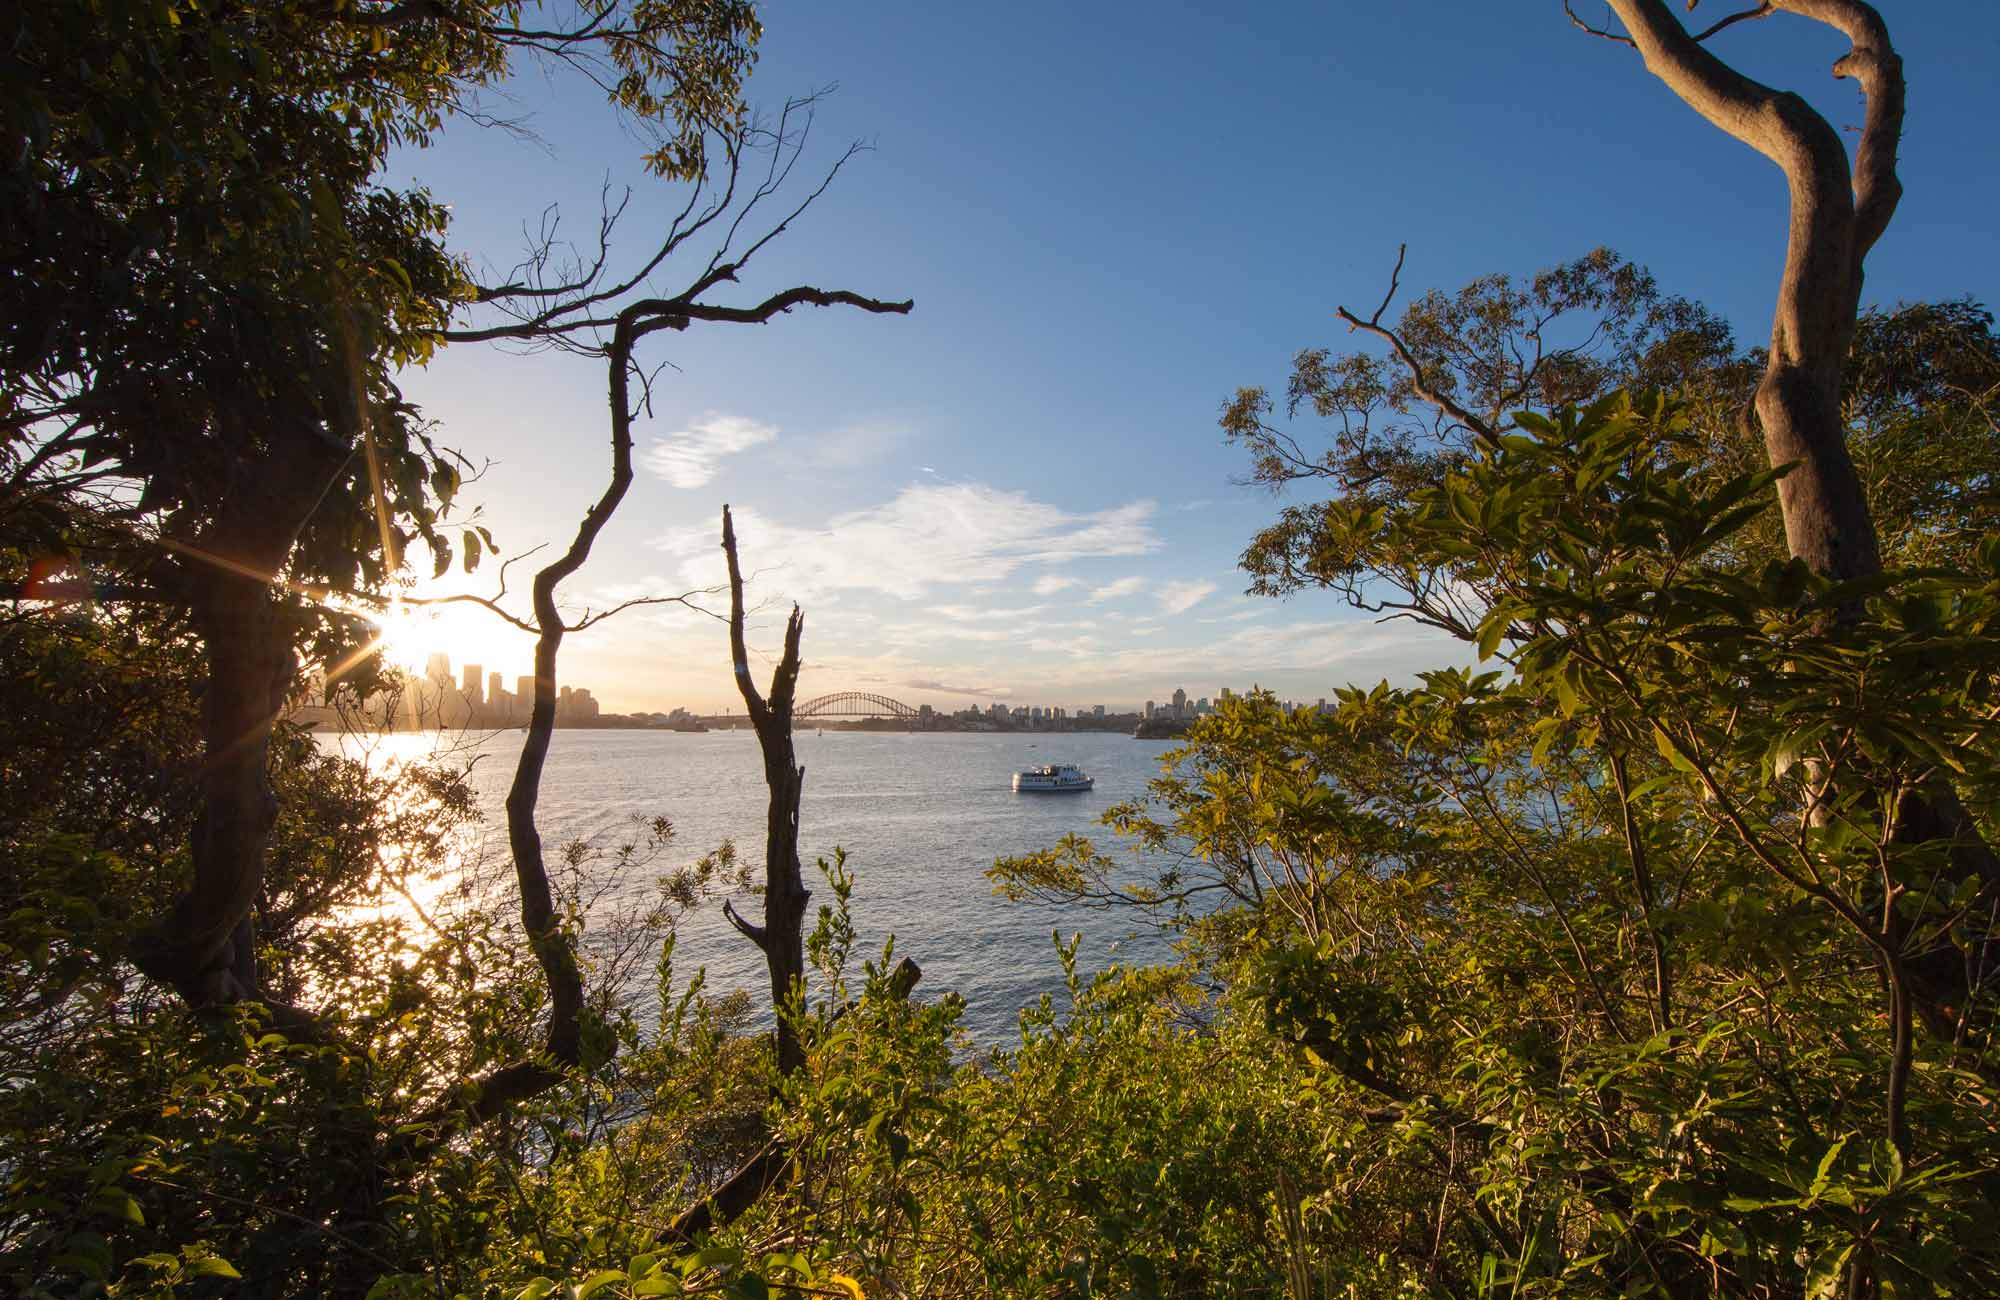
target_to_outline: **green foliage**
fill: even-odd
[[[1614,393],[1587,406],[1516,414],[1509,433],[1398,500],[1328,518],[1359,564],[1452,566],[1463,635],[1490,664],[1338,693],[1333,708],[1284,713],[1268,695],[1233,701],[1196,727],[1142,801],[1112,811],[1112,829],[1153,850],[1143,869],[1078,837],[994,867],[1002,892],[1137,910],[1180,932],[1180,965],[1081,977],[1075,943],[1057,945],[1065,992],[1023,1012],[1018,1046],[967,1061],[957,999],[907,997],[892,945],[854,970],[855,878],[836,854],[795,1017],[808,1061],[780,1083],[743,1007],[674,984],[670,921],[732,870],[726,847],[661,882],[661,904],[628,917],[633,942],[586,905],[591,850],[566,853],[565,918],[603,989],[652,968],[658,1014],[600,995],[590,1017],[607,1044],[559,1089],[460,1143],[422,1140],[473,1078],[534,1048],[541,984],[488,905],[449,907],[427,927],[349,912],[447,849],[466,804],[448,776],[404,778],[407,807],[365,773],[281,743],[278,782],[295,782],[272,876],[273,968],[345,1009],[338,1043],[287,1043],[248,1011],[205,1020],[151,1006],[111,958],[130,919],[95,902],[180,870],[171,851],[85,816],[100,790],[9,823],[22,875],[5,936],[19,1088],[0,1107],[0,1163],[18,1171],[4,1243],[11,1278],[51,1295],[199,1288],[220,1259],[264,1294],[680,1294],[1653,1296],[1986,1295],[2000,1284],[2000,1131],[1990,976],[1949,984],[1982,950],[1993,887],[1964,843],[1993,827],[2000,539],[1982,543],[1974,569],[1904,568],[1862,584],[1832,585],[1747,543],[1768,516],[1772,472],[1721,473],[1683,405]],[[92,651],[111,625],[35,623],[13,652],[28,683],[57,666],[114,735],[125,716],[179,717],[189,705],[120,687],[120,659]],[[663,1248],[658,1229],[775,1137],[784,1172],[749,1213],[684,1250]],[[657,822],[609,849],[604,865],[630,876],[672,831]],[[103,779],[138,797],[157,754],[142,748]],[[163,681],[187,679],[181,642],[147,632]]]
[[[735,125],[759,30],[753,7],[738,0],[621,0],[540,7],[509,0],[433,5],[84,2],[10,10],[0,57],[0,242],[9,248],[0,331],[0,537],[28,551],[122,572],[168,599],[186,598],[170,561],[223,559],[287,577],[307,595],[377,591],[402,565],[406,544],[420,537],[440,574],[454,559],[444,523],[465,468],[402,396],[394,371],[429,360],[451,315],[477,295],[463,264],[445,245],[449,208],[423,189],[395,191],[376,180],[392,146],[421,146],[526,58],[546,59],[590,77],[654,138],[647,165],[671,179],[701,176],[710,132]],[[308,605],[291,618],[329,664],[351,651],[357,629]],[[467,527],[459,543],[468,570],[493,546],[490,533]]]
[[[1440,1295],[1980,1295],[2000,1287],[1993,981],[1983,963],[1997,881],[1967,840],[1994,833],[1993,623],[2000,610],[2000,537],[1981,538],[1969,562],[1837,586],[1767,555],[1775,472],[1725,469],[1689,405],[1613,392],[1586,406],[1514,413],[1497,441],[1471,443],[1390,500],[1343,498],[1323,507],[1317,540],[1358,578],[1393,586],[1494,665],[1428,673],[1416,687],[1341,690],[1332,709],[1284,715],[1268,697],[1233,701],[1192,732],[1145,803],[1107,818],[1172,863],[1145,881],[1080,839],[995,867],[999,888],[1022,895],[1156,906],[1171,885],[1194,969],[1217,981],[1193,1041],[1275,1051],[1294,1063],[1323,1147],[1311,1163],[1260,1171],[1262,1195],[1350,1197],[1356,1185],[1396,1189],[1382,1215],[1326,1223],[1303,1252],[1285,1243],[1287,1286],[1388,1294],[1416,1279]],[[1241,1122],[1271,1112],[1273,1093],[1243,1083],[1228,1098]],[[1916,428],[1940,415],[1928,399],[1901,412]],[[1177,1149],[1189,1159],[1208,1142],[1183,1124]],[[1123,1131],[1081,1139],[1100,1150],[1133,1139]],[[1077,1248],[1099,1269],[1112,1252]]]
[[[1909,1004],[1938,965],[1979,951],[1993,884],[1953,849],[1958,830],[1911,832],[1908,805],[1948,787],[1989,834],[1996,775],[1989,712],[2000,540],[1986,542],[1973,573],[1904,570],[1864,584],[1830,585],[1736,544],[1769,509],[1771,472],[1715,476],[1696,454],[1681,410],[1616,394],[1588,408],[1515,416],[1515,430],[1392,507],[1328,513],[1335,546],[1380,570],[1416,557],[1443,565],[1480,601],[1462,633],[1507,672],[1435,672],[1416,690],[1344,691],[1330,716],[1269,722],[1264,762],[1234,765],[1242,792],[1279,789],[1301,768],[1332,772],[1340,792],[1405,834],[1372,872],[1345,872],[1319,935],[1291,914],[1277,928],[1316,939],[1272,947],[1259,990],[1272,1024],[1405,1132],[1452,1135],[1431,1161],[1470,1169],[1477,1215],[1455,1227],[1482,1265],[1465,1283],[1515,1293],[1815,1294],[1850,1283],[1886,1294],[1980,1294],[2000,1275],[1990,1244],[1996,1159],[1988,988],[1957,997],[1958,1023],[1911,1026]],[[1208,795],[1193,776],[1162,783],[1197,857],[1236,849],[1198,809]],[[1239,746],[1231,731],[1261,709],[1254,700],[1195,732],[1188,757],[1204,783]],[[1389,769],[1354,759],[1319,768],[1296,757],[1311,729],[1335,745],[1385,746]],[[1326,858],[1293,858],[1294,896],[1325,887]]]
[[[1275,419],[1274,403],[1264,389],[1242,389],[1223,407],[1220,423],[1228,439],[1249,452],[1254,480],[1278,491],[1297,483],[1327,483],[1336,494],[1334,502],[1290,505],[1252,540],[1242,559],[1257,591],[1280,595],[1315,585],[1332,588],[1359,605],[1373,606],[1383,598],[1366,583],[1374,574],[1330,536],[1322,512],[1341,515],[1390,506],[1460,463],[1469,452],[1473,429],[1432,405],[1425,392],[1454,402],[1471,418],[1503,434],[1511,429],[1514,411],[1588,402],[1621,385],[1697,388],[1719,405],[1744,399],[1756,375],[1751,359],[1738,357],[1729,327],[1698,304],[1665,293],[1646,270],[1601,248],[1573,262],[1544,271],[1521,284],[1504,275],[1482,276],[1451,296],[1432,290],[1412,302],[1395,326],[1416,371],[1396,360],[1360,352],[1337,355],[1324,348],[1304,349],[1294,360],[1283,407],[1290,419],[1307,409],[1327,426],[1329,447],[1315,452]]]

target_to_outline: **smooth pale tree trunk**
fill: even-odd
[[[1887,227],[1902,194],[1896,160],[1904,118],[1905,88],[1902,64],[1879,13],[1863,0],[1775,0],[1717,23],[1704,36],[1744,19],[1785,13],[1828,25],[1846,36],[1851,48],[1831,70],[1860,84],[1868,105],[1851,163],[1837,129],[1796,94],[1763,85],[1726,64],[1685,28],[1663,0],[1607,0],[1623,24],[1627,39],[1666,86],[1713,124],[1772,160],[1785,176],[1790,200],[1787,253],[1775,310],[1768,363],[1753,402],[1771,466],[1794,465],[1778,486],[1789,552],[1823,577],[1840,580],[1870,577],[1883,569],[1879,543],[1864,489],[1848,454],[1842,410],[1846,367],[1862,293],[1865,257]],[[1880,937],[1898,1064],[1889,1085],[1892,1139],[1902,1147],[1900,1083],[1907,1077],[1911,1018],[1939,1038],[1964,1038],[1976,993],[1972,971],[1989,967],[1997,946],[1992,935],[1978,935],[1964,949],[1944,941],[1913,952],[1913,923],[1886,908]],[[1937,781],[1900,797],[1893,834],[1901,844],[1950,843],[1952,880],[1979,879],[1985,899],[2000,893],[2000,858],[1984,843],[1949,783]]]
[[[1754,399],[1769,462],[1797,465],[1778,485],[1789,549],[1816,572],[1838,580],[1871,575],[1882,567],[1875,527],[1846,445],[1841,409],[1847,359],[1862,291],[1864,258],[1887,226],[1901,195],[1895,160],[1905,111],[1902,66],[1878,13],[1860,0],[1773,0],[1770,8],[1827,23],[1849,37],[1853,50],[1834,65],[1835,76],[1856,78],[1868,98],[1866,119],[1852,166],[1838,131],[1797,95],[1760,84],[1724,63],[1684,28],[1664,0],[1609,0],[1650,71],[1710,122],[1772,160],[1783,171],[1789,190],[1789,229],[1786,261],[1776,304],[1768,364]]]

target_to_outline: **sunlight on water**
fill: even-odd
[[[504,819],[497,824],[488,819],[455,827],[433,853],[422,854],[400,845],[391,848],[382,865],[391,889],[378,904],[350,909],[341,919],[352,923],[394,917],[413,933],[424,933],[456,901],[474,901],[489,883],[496,854],[504,848]],[[437,801],[431,789],[396,777],[425,765],[455,771],[487,761],[480,745],[454,733],[423,732],[386,735],[352,732],[319,737],[323,749],[364,763],[372,775],[394,781],[386,810],[392,818],[415,818]],[[498,839],[491,839],[496,827],[501,833]]]
[[[1089,835],[1104,849],[1116,842],[1095,820],[1107,806],[1142,795],[1168,745],[1104,733],[996,735],[831,732],[798,736],[798,758],[806,770],[801,845],[814,912],[828,894],[813,863],[842,846],[855,877],[856,960],[875,956],[893,933],[897,951],[923,966],[920,997],[956,990],[967,999],[967,1026],[981,1043],[1009,1042],[1020,1007],[1062,987],[1050,933],[1083,934],[1078,965],[1087,972],[1118,962],[1165,960],[1168,945],[1136,917],[1118,912],[1068,910],[996,899],[984,874],[995,858],[1047,847],[1069,833]],[[582,842],[604,855],[635,838],[635,824],[664,815],[676,832],[662,854],[637,860],[602,890],[588,914],[593,920],[652,898],[656,879],[733,839],[742,860],[761,878],[765,795],[759,751],[751,732],[557,731],[544,775],[538,819],[552,876],[568,843]],[[442,872],[414,873],[405,918],[452,901],[454,890],[483,889],[507,865],[504,802],[522,735],[427,733],[324,738],[322,743],[387,772],[406,762],[435,760],[463,768],[483,818],[454,840]],[[761,957],[721,916],[719,895],[681,918],[675,964],[683,977],[704,965],[712,996],[744,988],[759,1008],[768,1001]],[[1009,787],[1015,769],[1046,762],[1075,762],[1096,779],[1096,789],[1083,794],[1019,795]],[[754,915],[759,903],[738,893],[735,906]]]

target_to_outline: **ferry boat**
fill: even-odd
[[[1013,775],[1012,788],[1016,793],[1037,792],[1079,792],[1091,790],[1095,781],[1072,764],[1050,764],[1018,771]]]

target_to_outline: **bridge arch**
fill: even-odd
[[[820,696],[796,706],[792,715],[797,719],[826,718],[890,717],[910,719],[918,717],[918,710],[900,701],[872,693],[847,691]]]

